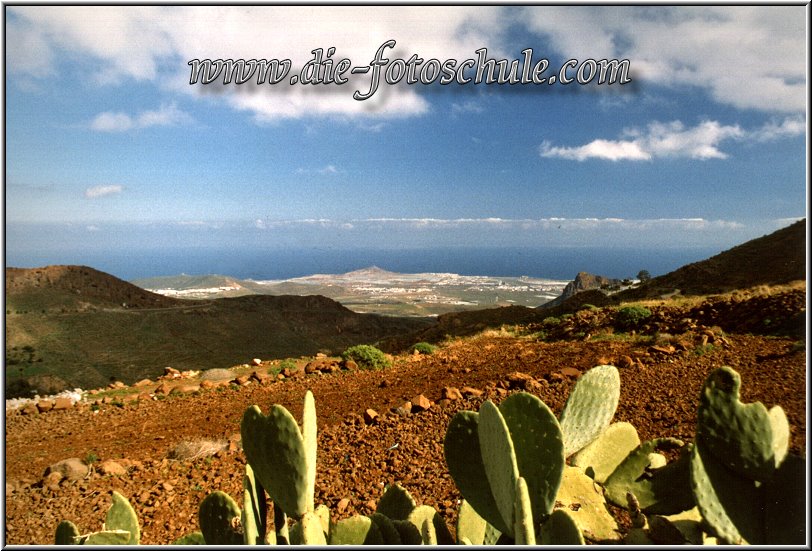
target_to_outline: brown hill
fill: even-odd
[[[155,308],[177,306],[177,300],[147,291],[108,274],[86,266],[73,266],[57,265],[31,269],[19,268],[6,268],[6,292],[7,310],[18,311],[29,311],[33,310],[58,311],[83,310],[108,307],[145,308]]]
[[[635,289],[629,289],[617,294],[616,298],[622,301],[657,297],[677,291],[684,295],[697,295],[719,293],[762,285],[776,285],[806,279],[806,220],[803,219],[777,231],[732,248],[708,259],[687,265],[667,274],[652,279]]]
[[[770,234],[747,242],[705,260],[684,266],[668,274],[654,278],[636,287],[612,294],[601,288],[604,283],[615,284],[616,280],[601,281],[601,277],[581,272],[573,283],[567,286],[571,296],[558,299],[534,309],[518,306],[440,315],[436,325],[423,329],[413,334],[387,339],[384,344],[391,350],[401,350],[419,341],[438,342],[449,336],[468,336],[488,328],[497,328],[504,325],[541,323],[546,318],[575,312],[587,305],[600,307],[677,294],[688,295],[701,295],[722,293],[765,285],[777,285],[805,279],[805,254],[806,250],[805,219]],[[798,333],[797,312],[792,312],[786,326],[761,327],[760,332],[773,332],[777,334]],[[726,330],[735,330],[734,318],[726,321]]]
[[[28,394],[33,390],[53,392],[69,387],[102,387],[114,379],[130,384],[140,379],[160,375],[166,365],[185,370],[216,368],[246,362],[255,357],[263,359],[293,357],[325,351],[340,352],[350,345],[376,342],[384,337],[414,331],[431,323],[425,320],[397,318],[355,313],[327,298],[319,296],[278,296],[256,295],[206,301],[178,300],[150,293],[107,274],[85,267],[60,266],[27,270],[7,268],[6,353],[6,391],[8,396]]]

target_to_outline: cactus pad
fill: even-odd
[[[541,527],[541,543],[544,545],[584,545],[585,543],[582,532],[574,518],[564,509],[556,509]]]
[[[392,520],[404,520],[408,519],[409,515],[416,507],[416,503],[408,491],[398,484],[388,485],[376,508],[376,512],[384,515]]]
[[[692,508],[695,504],[690,487],[689,457],[690,447],[685,447],[680,457],[674,461],[646,476],[653,452],[659,449],[672,449],[682,447],[684,442],[671,438],[659,438],[642,443],[629,454],[606,480],[605,484],[607,500],[621,507],[627,506],[626,495],[629,491],[638,499],[640,508],[646,513],[663,514],[675,514]]]
[[[499,405],[499,409],[508,427],[515,454],[519,474],[525,479],[532,507],[532,515],[537,523],[551,513],[560,484],[565,463],[563,437],[558,421],[552,411],[538,398],[528,393],[523,392],[509,396]]]
[[[138,520],[135,511],[127,499],[118,492],[112,491],[112,504],[106,515],[105,526],[107,531],[123,530],[129,532],[130,536],[127,543],[131,545],[138,545],[140,541],[140,529]]]
[[[753,480],[762,480],[770,477],[778,465],[776,452],[782,453],[782,437],[776,442],[773,433],[772,422],[776,423],[777,432],[783,433],[787,419],[777,412],[771,415],[763,404],[759,402],[744,404],[739,400],[740,376],[736,371],[728,367],[720,367],[709,374],[701,391],[697,423],[697,440],[701,440],[705,446],[704,453],[710,453],[712,457],[737,473]]]
[[[634,426],[627,422],[611,423],[601,435],[571,457],[570,464],[579,467],[583,470],[597,482],[601,484],[605,483],[607,478],[617,467],[641,442]]]
[[[444,442],[444,453],[448,469],[457,487],[462,495],[481,517],[496,528],[500,533],[507,529],[497,506],[489,485],[485,483],[488,479],[481,453],[477,453],[481,448],[478,432],[479,414],[471,411],[462,411],[455,414],[451,420],[447,429]]]
[[[294,418],[285,408],[279,405],[272,405],[267,416],[263,415],[258,407],[255,405],[248,408],[243,415],[241,426],[241,433],[244,452],[259,482],[278,506],[289,516],[298,519],[307,511],[312,502],[308,494],[313,486],[308,478],[311,471],[307,459],[308,454],[302,435]]]
[[[383,545],[384,541],[383,536],[377,526],[369,517],[358,515],[344,519],[332,525],[331,528],[329,542],[330,545],[340,545],[344,544],[355,545]]]
[[[476,545],[483,545],[484,541],[487,522],[480,517],[467,501],[463,499],[460,504],[457,521],[456,531],[459,542],[464,538],[468,539],[469,544]]]
[[[243,538],[240,520],[241,516],[241,510],[235,501],[227,494],[221,491],[215,491],[204,498],[199,507],[199,523],[206,545],[239,545],[243,543]]]
[[[618,371],[613,365],[601,365],[593,368],[580,376],[561,414],[560,423],[564,439],[564,452],[567,457],[578,451],[595,439],[608,427],[617,407],[620,391],[620,379]]]
[[[77,539],[80,535],[78,528],[74,523],[68,520],[62,520],[57,527],[55,535],[55,545],[74,545]]]
[[[523,477],[519,476],[516,483],[514,509],[513,513],[514,521],[514,527],[515,543],[519,545],[536,545],[533,515],[531,503],[527,485]]]

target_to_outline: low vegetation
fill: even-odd
[[[618,310],[615,317],[615,323],[618,328],[622,329],[631,330],[640,327],[640,325],[652,315],[651,310],[641,306],[625,306]]]
[[[364,369],[381,369],[391,366],[391,361],[383,351],[371,345],[356,345],[345,350],[342,355],[342,359],[355,361],[359,368]]]
[[[419,342],[411,347],[411,351],[414,352],[425,355],[429,355],[433,353],[437,348],[436,346],[426,342]]]

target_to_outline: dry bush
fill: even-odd
[[[212,440],[199,438],[192,440],[184,440],[175,445],[169,452],[167,456],[169,459],[173,459],[181,461],[190,461],[204,457],[209,457],[215,455],[218,451],[226,449],[228,442],[221,440]]]

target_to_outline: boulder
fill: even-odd
[[[43,486],[53,491],[57,491],[60,483],[63,478],[62,474],[58,472],[51,472],[44,477],[42,482]]]
[[[345,359],[347,360],[343,360],[341,365],[345,369],[350,371],[354,371],[358,370],[358,366],[356,362],[355,361],[350,359]]]
[[[441,392],[442,399],[445,399],[451,401],[462,399],[462,394],[458,388],[452,387],[444,387]]]
[[[559,372],[563,377],[568,378],[577,379],[581,373],[578,369],[570,367],[565,367],[561,369],[560,368]]]
[[[412,405],[411,410],[412,413],[417,413],[422,411],[427,410],[431,407],[431,401],[426,397],[422,394],[412,397],[411,401]]]
[[[617,363],[617,367],[622,368],[630,368],[635,365],[635,361],[628,355],[625,355],[620,357]]]
[[[248,375],[243,375],[237,377],[233,380],[231,382],[239,386],[245,386],[251,383],[250,378]]]
[[[514,371],[516,372],[509,373],[506,378],[507,388],[512,389],[517,389],[529,391],[538,387],[539,383],[530,375],[522,372]]]
[[[474,397],[478,397],[482,395],[484,391],[468,386],[464,386],[461,390],[462,396]]]
[[[41,400],[36,403],[36,408],[39,413],[43,413],[49,411],[54,408],[54,403],[49,400]]]
[[[200,388],[203,389],[210,389],[216,387],[215,383],[210,380],[202,380],[200,384]]]
[[[170,392],[171,388],[168,384],[164,382],[157,387],[154,392],[156,394],[167,394]]]
[[[368,425],[377,422],[378,414],[375,410],[371,409],[366,409],[363,414],[364,422]]]
[[[253,358],[252,361],[252,365],[256,366],[260,366],[262,364],[262,360],[258,358]]]
[[[164,373],[163,377],[168,378],[177,378],[181,377],[181,375],[180,371],[174,368],[168,366],[164,368]]]
[[[127,474],[127,469],[119,463],[113,460],[105,460],[98,465],[98,469],[101,474],[105,475],[118,476],[122,476]]]
[[[147,386],[152,384],[152,381],[149,379],[142,379],[132,385],[135,387],[142,387]]]
[[[395,408],[393,408],[393,412],[402,417],[405,417],[411,414],[412,408],[412,403],[409,401],[407,401]]]
[[[73,408],[73,403],[70,398],[66,397],[57,397],[54,402],[53,410],[64,410]]]
[[[46,477],[52,473],[58,473],[64,478],[68,480],[76,480],[84,478],[89,473],[89,467],[80,458],[70,458],[58,462],[47,467],[42,477]]]
[[[253,371],[250,376],[250,379],[259,383],[263,383],[271,379],[271,378],[268,374],[264,373],[260,373],[257,371]]]

